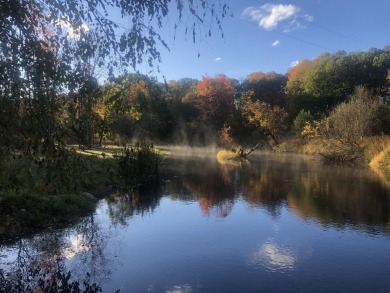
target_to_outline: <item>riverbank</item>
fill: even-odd
[[[158,177],[160,158],[164,153],[156,150],[151,147],[136,147],[122,148],[113,146],[103,147],[98,147],[82,150],[70,147],[67,151],[54,159],[42,158],[38,161],[24,156],[15,156],[6,161],[0,177],[0,242],[7,241],[51,227],[63,227],[94,211],[98,199],[105,197],[117,189],[128,189],[143,184],[154,184],[158,182]]]
[[[328,161],[333,158],[341,160],[333,160],[337,163],[352,163],[356,165],[370,166],[372,170],[379,174],[382,179],[386,182],[390,182],[390,136],[384,136],[365,137],[358,142],[360,143],[346,143],[340,140],[318,137],[306,139],[300,138],[290,138],[275,148],[276,151],[289,152],[321,156]],[[346,161],[342,161],[343,157]]]

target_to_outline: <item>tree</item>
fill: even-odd
[[[176,81],[172,80],[168,82],[168,91],[167,95],[169,111],[172,115],[172,139],[177,143],[185,144],[192,143],[193,134],[198,129],[199,121],[199,111],[195,106],[195,102],[197,98],[196,87],[199,81],[191,78],[183,78]]]
[[[156,80],[140,74],[128,74],[112,79],[110,83],[105,85],[103,90],[104,94],[98,112],[101,118],[100,127],[100,141],[107,131],[113,134],[118,134],[124,138],[135,138],[140,139],[144,138],[157,139],[161,139],[170,132],[169,126],[171,118],[166,99],[161,86]]]
[[[382,49],[372,49],[366,52],[353,52],[349,53],[341,52],[337,52],[333,54],[325,53],[321,55],[312,61],[303,61],[289,71],[286,92],[289,110],[292,117],[296,116],[301,109],[309,111],[318,118],[325,114],[328,115],[333,108],[338,104],[346,100],[348,96],[352,94],[356,86],[363,85],[369,89],[374,91],[379,95],[384,96],[386,91],[386,79],[387,71],[390,66],[390,51],[386,48]]]
[[[217,23],[217,30],[221,32],[222,19],[226,16],[229,9],[221,0],[176,1],[132,0],[126,1],[82,0],[5,0],[0,2],[0,17],[2,21],[0,28],[0,99],[3,109],[7,109],[0,119],[0,139],[1,151],[9,152],[12,148],[16,147],[30,153],[34,151],[45,153],[49,150],[54,154],[59,147],[63,146],[65,133],[61,118],[65,96],[76,96],[79,102],[86,99],[81,95],[92,75],[94,66],[108,68],[111,77],[116,68],[126,69],[130,66],[134,69],[141,63],[146,63],[153,67],[161,59],[158,46],[168,47],[159,32],[164,20],[168,18],[170,9],[177,10],[176,31],[182,24],[186,33],[191,34],[194,40],[211,35],[212,23]],[[122,18],[129,18],[130,27],[125,28],[109,15],[113,11],[119,12]],[[79,126],[84,123],[80,121]]]
[[[253,125],[257,128],[259,132],[271,137],[275,144],[278,145],[279,143],[278,136],[282,135],[286,131],[288,127],[288,115],[286,111],[282,108],[278,106],[272,106],[269,104],[258,100],[253,102],[251,98],[254,93],[251,91],[243,93],[243,104],[241,109],[243,114],[247,119],[249,123]]]
[[[198,97],[195,102],[196,107],[199,109],[202,120],[214,126],[216,130],[220,130],[232,115],[235,109],[234,102],[234,88],[231,82],[225,75],[221,74],[213,78],[211,78],[204,76],[197,86],[197,91]]]
[[[253,98],[255,100],[259,100],[263,101],[272,105],[285,106],[285,87],[287,79],[286,75],[278,74],[274,72],[262,73],[264,72],[254,72],[247,76],[242,84],[243,91],[253,90],[254,93]]]

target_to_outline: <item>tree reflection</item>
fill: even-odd
[[[286,184],[286,178],[288,178],[288,174],[287,170],[274,168],[268,164],[264,164],[256,165],[245,172],[245,177],[243,183],[243,196],[252,208],[264,208],[274,217],[278,217],[281,212],[281,208],[286,201],[288,187]]]
[[[300,181],[295,184],[288,194],[288,206],[297,214],[304,219],[313,218],[324,225],[334,225],[341,227],[347,225],[351,225],[369,232],[373,232],[384,229],[389,220],[390,210],[390,199],[386,190],[376,183],[369,172],[356,170],[348,167],[338,166],[324,166],[321,171],[302,175]]]
[[[109,216],[111,220],[114,225],[118,225],[126,226],[131,218],[136,215],[143,215],[149,213],[153,213],[158,206],[162,197],[161,191],[156,187],[151,188],[134,190],[130,190],[126,192],[122,192],[111,195],[107,200]]]
[[[7,249],[7,256],[0,265],[3,277],[0,281],[0,292],[99,292],[100,288],[97,284],[107,279],[110,274],[108,267],[111,261],[104,252],[106,240],[109,236],[103,234],[93,215],[81,219],[79,223],[72,227],[59,231],[48,231],[30,238],[20,239]]]
[[[389,233],[390,228],[390,200],[388,190],[378,183],[373,173],[368,170],[343,166],[324,165],[321,161],[308,157],[268,154],[253,157],[254,161],[241,164],[220,164],[210,158],[182,159],[172,162],[174,168],[171,172],[180,176],[172,176],[166,192],[171,198],[183,200],[197,200],[203,215],[207,216],[214,215],[218,217],[225,217],[229,215],[237,198],[243,198],[253,209],[262,208],[269,212],[273,217],[277,217],[281,214],[283,207],[287,207],[296,214],[304,219],[313,219],[323,225],[330,225],[338,227],[350,227],[375,233],[379,231]]]
[[[232,210],[234,205],[238,187],[237,182],[237,178],[238,174],[234,166],[228,166],[218,165],[211,158],[196,158],[196,160],[192,159],[185,159],[186,163],[179,164],[180,168],[181,176],[173,176],[167,188],[167,193],[173,198],[183,200],[197,200],[199,204],[201,211],[204,216],[209,216],[214,215],[218,217],[227,217]],[[183,194],[188,196],[182,197]]]

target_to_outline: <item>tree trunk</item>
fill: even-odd
[[[269,129],[266,129],[267,132],[269,136],[271,136],[272,139],[277,146],[279,143],[275,136],[273,134]]]

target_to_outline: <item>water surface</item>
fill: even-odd
[[[370,170],[339,166],[329,166],[311,157],[260,153],[251,155],[251,161],[223,164],[217,162],[214,154],[202,157],[176,154],[165,161],[162,186],[142,196],[134,195],[131,200],[102,200],[94,214],[83,219],[73,227],[57,231],[49,231],[1,248],[0,264],[10,277],[18,269],[31,266],[31,262],[47,267],[48,271],[59,268],[72,271],[72,278],[83,278],[88,271],[91,280],[99,283],[105,292],[115,292],[118,288],[123,292],[390,292],[390,201],[389,192]]]

